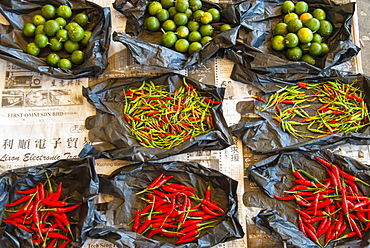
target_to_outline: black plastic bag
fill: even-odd
[[[234,135],[243,140],[244,144],[253,150],[265,153],[278,151],[297,150],[318,150],[345,143],[362,144],[368,144],[370,136],[370,126],[366,126],[357,133],[334,133],[322,138],[313,139],[309,138],[299,139],[282,130],[278,122],[271,117],[276,115],[273,109],[262,111],[256,109],[258,107],[265,106],[265,103],[255,100],[255,111],[261,118],[258,120],[249,122],[243,118],[235,125],[230,127]],[[359,86],[363,92],[369,92],[370,88],[370,77],[360,74],[331,70],[317,74],[305,71],[301,74],[294,74],[298,71],[284,74],[282,66],[275,70],[280,73],[257,73],[247,69],[239,65],[235,65],[232,73],[231,78],[235,80],[255,86],[262,91],[268,96],[280,89],[289,86],[295,85],[299,82],[304,82],[311,83],[331,80],[333,81],[338,80],[346,84],[357,80],[356,86]],[[365,93],[365,101],[368,108],[370,103],[370,96]],[[315,104],[311,104],[313,108]]]
[[[89,237],[94,238],[105,239],[113,243],[118,247],[208,247],[244,236],[243,230],[237,218],[237,196],[236,192],[238,182],[215,170],[206,168],[196,163],[175,162],[155,163],[138,163],[122,167],[118,169],[111,174],[100,178],[100,193],[114,196],[116,198],[100,209],[105,212],[106,227],[102,228],[96,228],[89,233]],[[207,187],[211,186],[211,201],[218,201],[220,206],[225,210],[225,214],[215,223],[215,227],[204,229],[197,240],[187,244],[174,245],[173,242],[177,239],[156,235],[153,240],[132,231],[132,225],[127,225],[134,217],[137,209],[142,209],[148,204],[139,199],[140,195],[134,195],[145,188],[163,172],[165,176],[173,176],[169,182],[183,184],[196,189],[195,193],[200,197],[204,196]]]
[[[107,60],[111,37],[111,19],[110,8],[103,8],[96,4],[85,0],[72,1],[64,0],[53,0],[49,1],[45,0],[20,1],[14,0],[3,0],[0,4],[0,13],[6,18],[10,25],[6,25],[0,24],[0,58],[13,63],[18,66],[37,72],[58,78],[67,79],[71,79],[83,77],[96,77],[104,72],[108,64]],[[28,43],[33,41],[33,38],[26,38],[22,33],[22,29],[25,23],[32,22],[32,17],[37,14],[40,14],[41,8],[46,4],[52,4],[56,8],[60,5],[67,5],[72,8],[73,15],[66,21],[69,22],[78,13],[85,13],[89,19],[89,23],[83,28],[92,32],[91,39],[87,46],[82,49],[85,54],[85,62],[81,65],[73,65],[71,70],[48,66],[46,60],[47,55],[53,52],[48,48],[43,48],[38,57],[30,55],[25,52]],[[58,54],[64,58],[68,58],[69,54],[62,49]]]
[[[341,169],[357,177],[366,182],[370,182],[370,166],[351,158],[332,153],[326,150],[322,152],[298,152],[286,153],[272,156],[258,162],[248,167],[248,178],[255,183],[264,192],[245,192],[243,202],[248,207],[257,207],[262,209],[255,219],[256,225],[281,240],[294,247],[319,247],[316,243],[305,237],[302,232],[298,229],[297,222],[298,213],[294,210],[299,206],[293,201],[281,201],[274,198],[274,195],[283,196],[285,191],[289,189],[297,183],[291,181],[296,178],[293,174],[290,160],[290,156],[296,169],[303,169],[321,181],[328,176],[324,165],[321,165],[313,156],[318,156],[328,161],[337,165]],[[362,240],[356,237],[339,241],[335,247],[368,247],[370,244],[369,240],[370,232],[363,232],[363,236]],[[360,183],[356,183],[363,195],[370,196],[370,187]],[[334,243],[332,241],[327,247],[333,247]]]
[[[116,0],[113,4],[114,8],[123,14],[127,17],[127,21],[125,33],[113,32],[113,40],[119,42],[127,46],[132,56],[139,64],[146,65],[163,67],[171,69],[183,69],[195,65],[204,63],[208,59],[218,56],[222,57],[226,50],[230,50],[236,43],[238,36],[240,25],[248,16],[251,6],[250,1],[243,1],[237,4],[218,4],[208,1],[202,1],[204,10],[215,8],[221,11],[221,18],[219,22],[210,24],[218,27],[226,23],[231,24],[233,28],[227,31],[218,34],[207,44],[199,51],[190,56],[160,45],[160,40],[161,32],[151,32],[144,29],[144,22],[148,14],[146,10],[148,6],[153,0],[140,1],[134,0]]]
[[[126,121],[123,115],[123,107],[122,96],[124,88],[128,92],[128,87],[139,88],[144,80],[151,81],[158,85],[168,85],[169,92],[174,92],[178,88],[183,85],[183,78],[197,89],[203,92],[212,99],[222,100],[224,95],[224,90],[225,89],[203,84],[195,80],[173,73],[169,73],[157,77],[135,78],[134,77],[109,79],[91,87],[83,89],[83,93],[90,103],[94,105],[97,110],[97,115],[86,118],[86,127],[89,131],[89,139],[94,145],[86,144],[78,156],[83,157],[92,155],[98,158],[120,159],[134,161],[146,161],[159,159],[178,154],[200,150],[218,150],[223,149],[233,144],[233,139],[223,116],[222,112],[221,103],[212,107],[212,113],[215,125],[215,129],[207,133],[196,136],[170,149],[151,148],[140,145],[136,139],[131,137],[131,132],[125,125]]]
[[[236,63],[242,64],[248,68],[261,69],[263,70],[276,65],[284,66],[288,69],[302,66],[308,68],[315,69],[328,69],[332,67],[343,63],[357,56],[360,50],[352,41],[351,28],[351,20],[354,14],[355,8],[355,3],[339,4],[329,0],[315,1],[317,0],[307,0],[310,12],[317,8],[322,8],[327,14],[326,20],[330,21],[333,26],[333,33],[323,41],[328,44],[330,50],[328,54],[323,57],[318,57],[314,66],[302,61],[298,62],[288,60],[285,56],[285,51],[274,51],[271,47],[271,41],[274,35],[273,30],[278,23],[283,22],[284,14],[280,11],[284,0],[251,0],[253,12],[241,23],[242,28],[240,28],[239,37],[242,42],[233,47],[234,52],[225,56]]]
[[[0,193],[1,197],[0,204],[0,211],[3,221],[12,213],[4,212],[4,204],[11,203],[23,196],[15,192],[17,190],[25,190],[33,188],[40,182],[46,183],[46,175],[50,176],[50,182],[55,190],[58,186],[59,182],[63,182],[62,197],[71,197],[66,201],[77,204],[80,202],[82,205],[68,214],[70,222],[77,223],[70,226],[75,239],[66,247],[81,247],[87,238],[86,234],[98,224],[101,222],[99,213],[96,210],[93,202],[98,193],[99,187],[99,179],[95,171],[95,164],[93,158],[78,159],[60,160],[53,163],[11,170],[7,171],[0,176]],[[4,222],[0,227],[0,247],[21,248],[34,247],[31,240],[31,234],[12,225],[4,225]],[[50,186],[45,183],[45,188]]]

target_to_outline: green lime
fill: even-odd
[[[72,27],[79,26],[79,24],[75,22],[71,22],[69,23],[65,26],[65,28],[68,32]]]
[[[213,22],[218,22],[220,20],[221,16],[221,15],[219,10],[215,8],[210,8],[212,9],[208,9],[208,12],[211,13],[211,14],[213,18]]]
[[[58,17],[54,20],[60,25],[60,29],[61,27],[62,29],[66,27],[67,23],[67,22],[64,18],[60,17]]]
[[[284,23],[287,23],[288,24],[290,20],[295,19],[299,19],[299,16],[295,13],[289,13],[285,15],[284,18]]]
[[[321,43],[323,38],[322,37],[320,34],[316,33],[313,34],[313,38],[312,42],[314,42]]]
[[[288,25],[285,23],[279,23],[275,26],[274,30],[274,34],[277,35],[286,35],[288,32]]]
[[[182,38],[187,38],[190,32],[188,28],[185,26],[179,26],[176,30],[176,34],[179,39]]]
[[[84,30],[81,26],[77,25],[76,25],[72,27],[67,31],[68,33],[68,38],[72,41],[78,42],[79,41],[83,39],[84,35]]]
[[[174,0],[161,0],[161,3],[162,7],[168,10],[170,8],[174,6]]]
[[[60,27],[59,23],[54,20],[48,20],[44,25],[44,31],[46,35],[50,37],[55,36],[56,32],[60,29]]]
[[[87,46],[88,43],[91,37],[92,33],[92,32],[87,30],[84,32],[84,36],[83,38],[80,42],[80,44],[84,45],[82,46]]]
[[[43,28],[44,30],[44,25],[38,25],[36,28],[34,35],[35,33],[35,35],[40,34],[45,34]]]
[[[296,47],[298,45],[299,41],[299,40],[298,36],[294,33],[288,33],[284,38],[284,43],[286,47],[291,48]]]
[[[87,25],[89,20],[88,21],[88,17],[87,15],[83,13],[81,13],[77,14],[74,18],[74,21],[80,25],[82,27],[86,26]]]
[[[311,45],[311,43],[303,43],[305,44],[300,44],[299,46],[301,49],[303,53],[303,54],[307,54],[309,53],[309,49]]]
[[[327,44],[325,43],[320,43],[320,44],[322,47],[322,51],[320,55],[320,56],[324,56],[328,54],[329,52],[329,48]]]
[[[66,19],[70,18],[72,15],[72,11],[70,7],[66,5],[61,5],[57,8],[56,12],[57,16]]]
[[[169,14],[169,18],[173,19],[173,17],[174,17],[176,13],[178,13],[175,7],[173,6],[174,7],[170,7],[168,10]]]
[[[293,61],[297,61],[301,59],[302,57],[302,50],[298,47],[295,47],[287,49],[286,54],[287,59]]]
[[[158,20],[159,19],[153,16],[151,16],[146,19],[145,24],[146,29],[148,29],[150,31],[157,31],[160,27],[160,21]]]
[[[305,25],[306,21],[309,19],[313,18],[312,14],[308,13],[304,13],[300,15],[299,19],[302,21],[303,25]]]
[[[200,42],[202,45],[203,46],[204,46],[213,39],[211,38],[213,37],[208,36],[204,36],[204,38],[203,36]]]
[[[49,19],[50,19],[54,18],[56,11],[54,6],[50,4],[46,4],[48,5],[44,5],[41,9],[41,14],[44,18]]]
[[[58,54],[54,53],[50,53],[46,58],[46,63],[50,66],[56,66],[60,60],[60,56]]]
[[[303,43],[308,43],[312,41],[314,36],[312,32],[309,28],[302,28],[298,30],[297,35],[299,39],[300,42]]]
[[[301,2],[296,3],[295,8],[295,14],[296,12],[299,16],[300,15],[307,12],[308,11],[308,7],[309,7],[307,3],[303,1],[299,1]]]
[[[79,43],[77,42],[75,42],[71,40],[67,40],[64,44],[64,48],[68,53],[72,53],[74,51],[79,49]]]
[[[302,61],[308,63],[312,65],[314,65],[316,61],[315,60],[315,59],[312,55],[308,54],[304,54],[301,59]]]
[[[320,29],[320,22],[319,20],[315,18],[310,18],[312,19],[308,19],[305,24],[306,27],[310,29],[310,30],[314,32]]]
[[[168,10],[164,9],[160,9],[159,11],[158,9],[156,16],[159,21],[162,22],[167,21],[165,20],[169,19],[170,16]]]
[[[190,32],[191,31],[198,31],[200,27],[200,24],[196,21],[189,21],[187,26]]]
[[[35,37],[34,43],[35,43],[37,47],[41,48],[45,48],[48,44],[48,37],[44,34],[37,34]]]
[[[192,42],[189,47],[188,50],[188,54],[191,55],[198,51],[202,48],[202,44],[199,42]]]
[[[80,50],[75,50],[71,55],[70,59],[72,63],[72,64],[76,64],[79,65],[83,63],[85,59],[85,53]]]
[[[315,9],[312,13],[313,17],[314,17],[319,20],[325,20],[326,18],[326,13],[323,9],[319,8]]]
[[[214,29],[212,25],[208,24],[204,24],[206,25],[203,25],[200,27],[199,32],[200,32],[202,36],[212,36],[213,34]]]
[[[185,13],[183,12],[187,11],[185,10],[189,8],[189,1],[187,0],[177,0],[175,1],[175,5],[177,12]]]
[[[63,47],[63,43],[58,40],[59,39],[55,37],[51,37],[49,40],[49,44],[50,42],[49,46],[52,51],[60,51]]]
[[[213,21],[213,17],[211,13],[207,12],[204,12],[200,19],[201,23],[206,24],[211,23]]]
[[[167,20],[162,24],[162,28],[166,31],[175,31],[177,27],[174,21],[172,20]]]
[[[333,31],[333,27],[331,23],[329,21],[325,20],[320,20],[320,27],[318,31],[318,32],[321,36],[326,37],[330,35]]]
[[[200,41],[202,37],[201,33],[198,31],[194,31],[190,32],[190,33],[188,37],[188,41],[191,42]]]
[[[23,28],[22,31],[23,35],[27,37],[33,37],[35,35],[36,27],[34,24],[30,23],[26,23]]]
[[[179,52],[186,53],[189,47],[189,45],[190,45],[188,40],[184,39],[178,39],[175,43],[175,50]]]
[[[194,11],[198,10],[202,8],[202,1],[200,0],[189,0],[189,8],[193,11]]]
[[[72,64],[70,60],[66,59],[60,59],[60,60],[57,65],[59,68],[70,69],[72,68]]]
[[[291,32],[295,33],[303,27],[303,24],[301,20],[297,19],[294,19],[290,20],[287,24],[289,33],[290,32]]]
[[[320,43],[313,42],[310,47],[309,52],[310,55],[315,56],[319,56],[322,52],[322,47]]]
[[[186,14],[184,13],[177,13],[174,17],[174,19],[173,19],[176,25],[180,26],[185,25],[187,24],[188,20],[188,18]]]
[[[38,48],[34,42],[32,42],[28,44],[26,48],[26,52],[31,55],[35,56],[39,56],[38,55],[40,52],[41,51],[40,48]]]
[[[274,50],[279,51],[283,51],[281,50],[285,49],[285,44],[284,37],[281,35],[278,35],[274,36],[271,42],[271,45]]]
[[[291,1],[284,1],[282,5],[282,12],[285,14],[290,13],[294,11],[295,7],[294,3]]]
[[[187,15],[188,19],[192,18],[193,12],[189,7],[188,9],[185,10],[187,11],[183,12]]]
[[[160,2],[154,1],[155,2],[151,2],[148,7],[148,11],[150,15],[155,16],[158,10],[162,9],[162,6]]]
[[[174,45],[177,40],[177,37],[175,33],[171,31],[169,31],[165,33],[161,36],[161,45],[165,46],[170,48],[171,47]]]
[[[202,10],[198,10],[193,13],[193,17],[195,21],[200,22],[201,20],[201,18],[204,13],[204,11]]]
[[[64,29],[59,29],[61,30],[58,30],[56,34],[56,38],[61,42],[65,42],[67,41],[69,37],[68,36],[68,31]]]
[[[32,18],[32,23],[36,26],[45,24],[46,20],[42,15],[34,15]]]
[[[220,31],[221,32],[223,32],[228,30],[232,28],[230,24],[223,24],[222,26],[221,24]]]

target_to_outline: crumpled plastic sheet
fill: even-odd
[[[146,10],[151,1],[123,0],[117,0],[113,3],[113,7],[127,17],[126,29],[124,33],[113,32],[113,40],[124,44],[128,49],[132,56],[138,63],[142,65],[163,67],[170,69],[184,69],[196,65],[204,63],[208,59],[216,57],[223,57],[225,51],[230,50],[237,42],[240,25],[250,14],[251,2],[246,0],[236,4],[217,4],[210,1],[202,1],[203,5],[203,9],[217,8],[221,13],[221,20],[217,23],[210,23],[215,27],[219,28],[223,24],[227,23],[232,25],[233,28],[224,32],[220,33],[213,37],[213,40],[206,44],[202,49],[190,56],[160,45],[161,32],[151,32],[144,29],[144,22],[148,14]]]
[[[310,12],[317,8],[322,8],[327,14],[326,20],[329,20],[333,26],[333,30],[332,34],[324,39],[324,42],[328,44],[330,50],[328,54],[322,58],[318,58],[314,66],[302,61],[289,61],[285,56],[284,51],[274,51],[271,47],[271,41],[274,35],[272,30],[278,23],[283,22],[284,14],[280,11],[284,0],[250,0],[251,7],[248,13],[248,17],[241,22],[241,27],[239,32],[237,45],[233,46],[233,52],[227,51],[229,53],[225,57],[248,68],[259,70],[273,71],[276,65],[280,66],[284,65],[284,69],[289,70],[293,70],[297,67],[304,67],[309,70],[327,70],[334,66],[339,65],[357,56],[360,50],[352,41],[351,26],[351,20],[353,17],[356,3],[338,4],[329,0],[315,1],[317,0],[307,0]]]
[[[0,58],[1,58],[23,68],[58,78],[65,79],[71,79],[85,77],[96,77],[104,72],[108,64],[107,60],[111,37],[111,14],[109,8],[104,8],[94,3],[84,0],[55,0],[51,1],[43,0],[24,1],[12,0],[2,0],[0,4],[0,14],[4,16],[10,25],[0,24]],[[22,29],[25,23],[32,22],[32,16],[39,14],[42,6],[46,4],[51,4],[56,7],[63,4],[71,7],[73,14],[71,18],[66,21],[71,21],[76,14],[82,12],[87,14],[90,23],[84,29],[91,30],[92,34],[88,47],[82,49],[85,53],[85,62],[81,65],[73,65],[71,70],[48,66],[46,60],[47,55],[54,52],[48,48],[44,48],[37,57],[26,53],[25,51],[28,43],[34,40],[31,38],[27,38],[23,36]],[[62,57],[70,57],[63,49],[57,53]]]
[[[63,196],[73,196],[67,201],[76,203],[80,202],[83,204],[73,211],[73,216],[69,215],[70,221],[78,224],[71,224],[71,229],[74,235],[74,239],[67,247],[82,247],[87,238],[86,234],[101,222],[100,215],[96,210],[93,202],[98,194],[99,186],[99,179],[95,171],[95,164],[93,158],[82,158],[78,159],[59,160],[53,163],[35,166],[9,170],[0,175],[0,213],[3,220],[10,214],[4,211],[4,204],[10,203],[21,197],[14,191],[19,190],[24,190],[34,188],[37,183],[46,181],[46,173],[51,176],[51,184],[56,188],[60,182],[63,182]],[[0,247],[17,248],[34,248],[31,239],[31,234],[12,225],[6,225],[2,224],[0,227]]]
[[[169,86],[169,91],[172,92],[177,88],[183,85],[182,80],[184,76],[174,73],[168,73],[156,77],[136,78],[132,77],[124,78],[115,78],[106,80],[91,87],[83,89],[83,94],[88,100],[97,110],[97,114],[86,119],[85,126],[89,131],[88,136],[92,144],[86,144],[79,155],[80,157],[93,156],[97,158],[102,158],[117,159],[133,161],[147,161],[161,159],[170,156],[198,150],[221,150],[233,144],[233,140],[223,115],[221,104],[214,105],[212,108],[215,126],[215,130],[209,132],[192,138],[170,149],[151,148],[140,145],[138,141],[131,137],[131,132],[125,125],[126,121],[123,115],[123,104],[121,95],[124,89],[139,87],[144,80],[151,80],[156,84]],[[187,82],[192,84],[198,90],[200,90],[213,99],[222,101],[225,89],[203,84],[185,76]]]
[[[314,139],[309,138],[299,139],[282,130],[278,122],[271,118],[276,115],[273,109],[262,111],[257,110],[256,108],[265,106],[265,103],[255,100],[255,113],[259,115],[260,119],[253,121],[249,121],[243,118],[236,124],[230,127],[233,134],[242,140],[245,145],[255,151],[265,153],[280,151],[302,150],[306,151],[323,149],[347,143],[368,145],[370,137],[370,127],[366,126],[357,133],[336,133],[325,137]],[[304,82],[311,83],[330,80],[333,81],[338,80],[344,83],[351,83],[357,79],[357,84],[365,93],[365,103],[369,109],[370,97],[367,93],[370,89],[370,78],[365,75],[354,73],[332,70],[325,71],[315,74],[310,71],[306,71],[302,68],[297,68],[298,71],[302,71],[302,74],[295,74],[297,71],[284,74],[284,67],[275,68],[279,73],[256,72],[256,70],[248,69],[240,65],[235,65],[232,73],[231,78],[237,81],[255,86],[268,96],[272,94],[283,87],[287,87],[295,85],[299,82]],[[315,109],[315,103],[310,103],[311,107],[306,110]]]
[[[325,166],[321,165],[313,156],[319,156],[334,164],[338,165],[341,169],[367,182],[370,182],[370,166],[362,163],[354,159],[336,154],[326,150],[317,152],[303,152],[301,151],[279,154],[268,157],[253,164],[247,168],[248,178],[260,188],[262,192],[248,192],[244,193],[243,200],[245,206],[250,207],[256,207],[261,209],[254,221],[258,227],[264,230],[271,235],[285,242],[290,247],[299,247],[304,248],[308,247],[317,248],[319,247],[316,243],[305,237],[298,228],[297,223],[297,214],[294,209],[298,206],[294,201],[280,201],[274,198],[274,195],[284,196],[284,191],[296,184],[291,180],[296,179],[292,173],[289,157],[291,157],[295,168],[304,170],[320,180],[328,177],[325,170]],[[364,236],[361,240],[357,237],[342,240],[336,243],[336,247],[342,247],[361,248],[370,246],[370,232],[364,232]],[[370,188],[363,184],[357,183],[362,195],[370,196]],[[330,243],[327,247],[334,247],[334,243]]]
[[[104,239],[113,243],[118,247],[133,247],[137,248],[146,247],[150,248],[159,247],[179,247],[183,248],[208,247],[238,238],[242,238],[244,234],[243,230],[238,220],[237,194],[236,193],[238,182],[232,179],[216,170],[206,168],[196,163],[191,162],[187,163],[178,161],[158,163],[137,163],[122,167],[118,169],[109,175],[100,177],[100,193],[110,195],[116,198],[110,202],[99,208],[104,214],[104,218],[106,221],[106,226],[101,228],[97,228],[89,232],[88,236],[92,238]],[[213,228],[208,228],[201,232],[201,236],[197,240],[190,243],[177,245],[173,244],[173,238],[156,235],[152,240],[142,235],[131,231],[131,225],[127,225],[135,216],[136,209],[141,209],[145,207],[146,203],[138,198],[135,193],[141,191],[155,179],[163,172],[166,176],[174,175],[170,182],[183,184],[190,187],[196,188],[197,196],[203,197],[208,185],[211,187],[211,201],[218,201],[220,206],[225,210],[225,214]]]

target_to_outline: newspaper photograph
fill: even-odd
[[[136,63],[125,46],[118,42],[111,41],[109,53],[109,65],[105,72],[97,78],[63,79],[54,78],[19,67],[5,60],[0,60],[0,173],[17,168],[26,167],[49,163],[63,159],[78,158],[82,148],[88,143],[88,131],[85,126],[85,119],[95,114],[96,109],[82,96],[82,88],[94,85],[109,78],[152,76],[159,75],[171,71],[162,68],[150,67],[144,67]],[[160,161],[174,161],[195,162],[208,168],[215,169],[237,181],[238,207],[239,220],[245,232],[245,237],[214,246],[220,248],[270,248],[288,247],[286,243],[276,239],[257,227],[252,219],[261,209],[245,207],[243,196],[245,192],[261,191],[254,183],[249,181],[246,172],[248,166],[262,159],[264,155],[257,154],[243,145],[241,140],[234,137],[234,145],[222,150],[192,152],[167,158]],[[254,117],[254,97],[259,91],[249,85],[234,81],[230,77],[234,63],[226,59],[220,58],[215,58],[193,68],[174,72],[196,79],[205,84],[225,88],[225,94],[222,106],[223,114],[229,126],[237,124],[242,117]],[[370,164],[370,146],[341,145],[335,148],[333,152],[354,158],[364,163]],[[93,0],[92,2],[111,9],[113,31],[124,32],[126,21],[124,16],[112,7],[112,0]],[[96,159],[96,169],[98,174],[109,174],[117,169],[131,163],[127,161]],[[105,240],[95,239],[88,239],[82,248],[116,248],[114,244]],[[360,72],[357,59],[339,66],[340,70]],[[112,197],[100,194],[96,199],[96,203],[102,203],[111,201]],[[338,0],[335,2],[344,3],[350,2],[347,0]],[[215,1],[221,3],[228,3],[231,1]]]

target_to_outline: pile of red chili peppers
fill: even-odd
[[[143,146],[154,148],[169,149],[191,138],[208,132],[214,129],[214,123],[211,111],[213,104],[221,104],[223,101],[217,101],[204,96],[183,78],[183,85],[172,93],[168,91],[166,85],[156,85],[151,81],[144,81],[140,87],[136,89],[130,89],[122,95],[124,104],[124,108],[123,113],[128,127],[137,141]]]
[[[201,230],[212,227],[219,221],[219,218],[223,216],[225,212],[217,203],[211,201],[211,190],[209,186],[205,193],[205,198],[201,199],[196,196],[195,189],[182,184],[168,182],[173,176],[166,176],[162,173],[142,191],[137,193],[136,195],[146,194],[146,198],[140,198],[148,203],[142,210],[137,210],[132,223],[132,231],[145,235],[150,238],[156,235],[161,235],[167,237],[174,237],[174,244],[186,243],[194,241],[200,236]]]
[[[361,195],[360,191],[356,184],[356,182],[370,186],[370,185],[358,178],[344,171],[334,164],[315,155],[315,159],[325,167],[328,177],[320,181],[316,178],[304,170],[299,169],[295,169],[292,162],[292,172],[296,178],[293,182],[298,183],[287,191],[285,196],[275,196],[276,199],[286,201],[293,200],[297,203],[299,207],[295,209],[298,214],[298,226],[305,236],[315,242],[321,247],[326,247],[329,243],[356,236],[362,239],[362,232],[370,229],[370,197]]]
[[[67,214],[81,205],[79,204],[69,206],[71,204],[66,201],[61,199],[63,183],[61,181],[59,184],[56,191],[53,191],[49,176],[46,183],[39,182],[36,187],[29,189],[15,191],[19,194],[23,196],[14,202],[4,205],[7,207],[6,212],[11,213],[3,222],[8,225],[13,225],[23,230],[32,234],[32,241],[35,247],[56,248],[64,248],[73,240],[73,235],[71,230],[69,218]],[[46,184],[49,184],[49,190],[46,190]]]
[[[327,136],[334,133],[338,133],[357,132],[365,126],[369,125],[369,113],[366,105],[364,101],[364,94],[359,88],[355,87],[356,81],[349,84],[345,84],[339,81],[328,81],[317,83],[308,83],[300,82],[294,86],[283,88],[270,96],[267,101],[260,97],[254,97],[261,101],[266,102],[266,106],[259,109],[263,111],[272,108],[277,116],[271,117],[280,123],[282,130],[289,133],[296,138],[318,138]],[[296,129],[299,125],[300,130]]]

